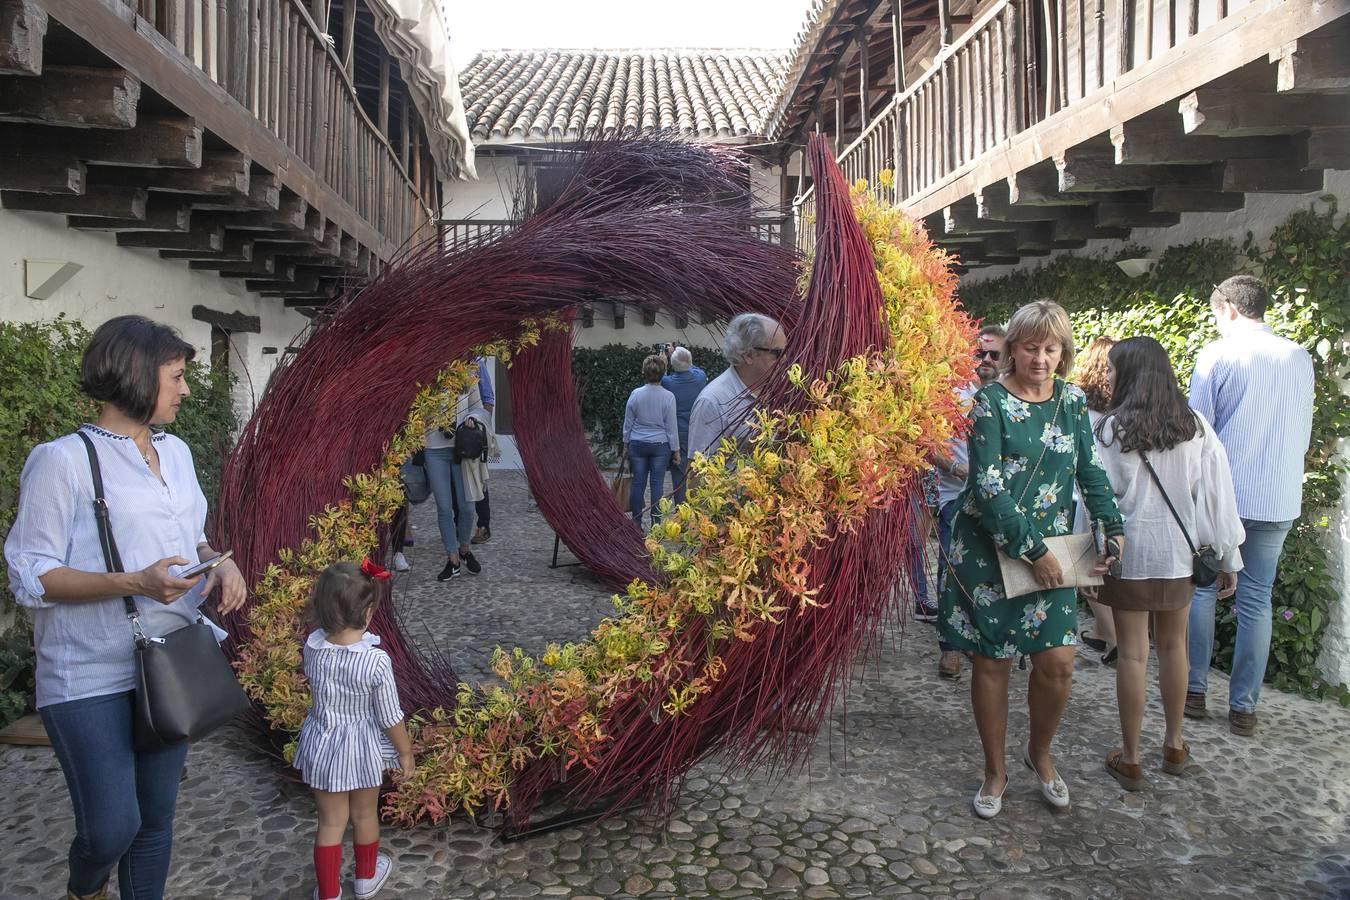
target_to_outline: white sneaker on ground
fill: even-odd
[[[400,551],[393,554],[393,569],[397,572],[405,572],[409,571],[411,567],[409,562],[404,553]]]
[[[380,852],[377,856],[374,876],[368,879],[355,878],[354,883],[355,896],[359,900],[366,900],[375,896],[381,889],[393,871],[394,866],[392,858],[386,853]]]
[[[320,898],[318,888],[316,884],[313,896],[315,900],[325,900],[325,898]],[[342,894],[340,886],[339,888],[339,892],[336,898],[326,898],[326,900],[341,900]]]

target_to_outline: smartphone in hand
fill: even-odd
[[[207,574],[232,557],[234,551],[228,550],[211,559],[191,567],[179,573],[177,577],[188,580]]]

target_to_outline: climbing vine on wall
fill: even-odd
[[[1184,387],[1199,349],[1217,336],[1207,302],[1215,284],[1241,271],[1260,275],[1271,290],[1273,302],[1265,320],[1278,333],[1304,346],[1314,358],[1316,381],[1313,429],[1304,481],[1304,512],[1287,539],[1273,597],[1274,633],[1266,677],[1278,687],[1319,697],[1333,694],[1350,706],[1350,689],[1324,683],[1317,664],[1332,607],[1339,599],[1324,540],[1341,499],[1346,465],[1336,454],[1337,442],[1350,437],[1350,404],[1339,386],[1350,362],[1346,338],[1350,325],[1350,226],[1339,214],[1334,198],[1292,214],[1263,244],[1249,236],[1241,247],[1227,241],[1209,240],[1167,248],[1149,274],[1132,280],[1114,262],[1146,254],[1130,247],[1110,257],[1062,257],[1035,269],[962,287],[962,301],[974,317],[1003,322],[1019,305],[1041,297],[1056,300],[1070,312],[1079,346],[1098,336],[1125,337],[1147,333],[1167,347]],[[1224,669],[1230,668],[1237,621],[1231,606],[1221,606],[1216,633],[1216,660]]]

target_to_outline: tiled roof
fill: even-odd
[[[520,143],[574,140],[635,130],[642,133],[668,130],[687,137],[718,138],[762,136],[783,80],[788,58],[779,51],[719,50],[528,50],[491,52],[478,55],[461,74],[460,84],[471,134],[475,142]]]

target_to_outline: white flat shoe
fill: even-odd
[[[983,819],[990,819],[998,815],[1001,811],[1004,792],[1005,794],[1010,779],[1005,775],[1005,785],[998,795],[987,795],[982,793],[983,783],[979,788],[973,800],[973,805],[976,815]]]
[[[1069,791],[1066,784],[1057,772],[1053,781],[1049,782],[1041,782],[1039,773],[1031,759],[1029,752],[1029,745],[1024,745],[1023,763],[1035,774],[1044,798],[1051,806],[1057,809],[1064,809],[1069,807],[1071,803]]]

